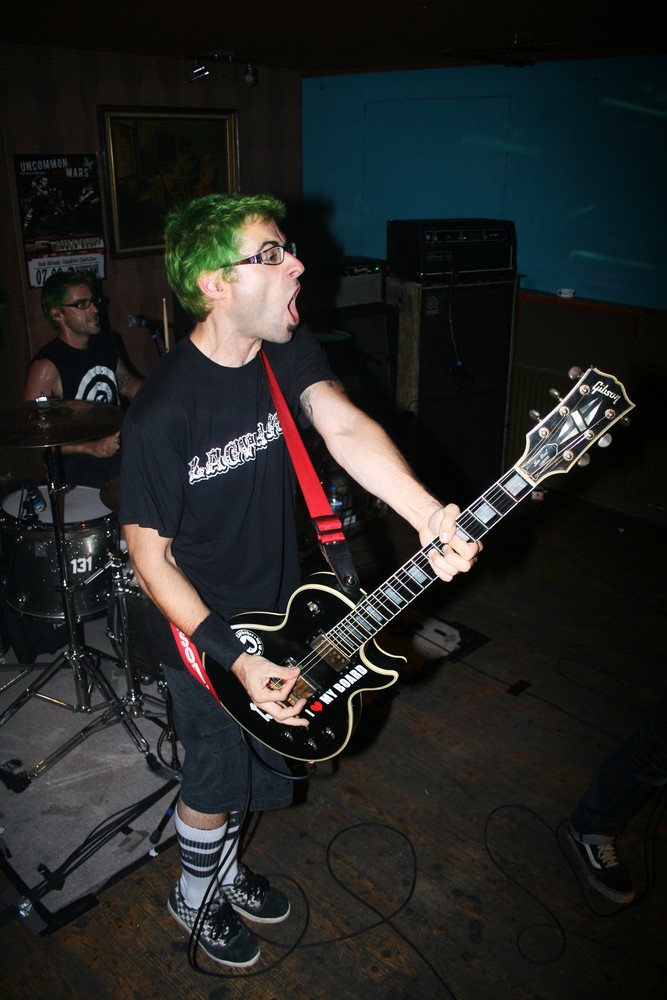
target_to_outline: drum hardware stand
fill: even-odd
[[[125,579],[123,568],[126,557],[122,554],[110,552],[108,561],[101,572],[111,566],[112,593],[118,612],[118,627],[119,635],[114,634],[110,628],[107,629],[107,634],[113,645],[119,652],[119,659],[124,670],[127,684],[127,694],[124,700],[135,716],[143,715],[143,705],[144,699],[154,700],[158,704],[162,704],[162,700],[143,694],[137,674],[133,667],[130,649],[130,638],[128,629],[129,615],[127,607]]]
[[[118,614],[118,636],[109,627],[106,632],[110,640],[119,653],[119,659],[124,670],[127,684],[127,694],[125,701],[135,716],[142,716],[154,722],[163,729],[164,737],[169,740],[172,756],[169,766],[173,771],[180,772],[181,768],[177,747],[177,738],[173,718],[173,703],[167,686],[163,679],[158,681],[158,687],[164,691],[164,698],[159,698],[144,694],[132,662],[128,625],[129,619],[126,584],[123,568],[126,558],[122,553],[109,553],[110,558],[105,567],[111,566],[112,590]],[[150,701],[157,705],[166,709],[166,720],[144,710],[144,701]]]
[[[0,716],[1,727],[34,696],[74,712],[90,713],[100,711],[100,715],[45,759],[36,763],[25,775],[27,782],[43,773],[91,735],[113,724],[121,723],[152,770],[159,770],[159,764],[150,752],[148,743],[127,713],[124,701],[118,697],[100,668],[101,654],[84,647],[79,640],[72,599],[73,587],[69,584],[63,516],[57,499],[66,487],[58,483],[55,477],[55,455],[57,448],[52,446],[45,449],[49,476],[48,488],[53,516],[55,543],[65,618],[69,640],[67,651],[60,654],[22,693]],[[40,691],[65,664],[71,668],[76,696],[74,705],[45,695]],[[91,695],[96,687],[105,699],[100,706],[91,706]]]

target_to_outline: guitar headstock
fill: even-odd
[[[551,475],[570,472],[592,445],[601,440],[612,426],[626,416],[635,406],[627,396],[624,386],[611,375],[590,367],[579,379],[576,384],[548,415],[542,419],[526,436],[528,446],[515,466],[536,485]]]

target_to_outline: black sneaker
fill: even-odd
[[[277,923],[286,919],[290,911],[290,904],[284,893],[272,887],[264,876],[253,873],[244,864],[238,864],[239,871],[233,883],[222,885],[222,891],[234,909],[252,921],[267,923]]]
[[[201,931],[198,941],[199,945],[206,954],[215,961],[226,965],[241,968],[251,966],[258,960],[260,953],[259,943],[253,933],[239,921],[231,906],[224,898],[209,902],[204,919],[197,924]],[[187,931],[191,933],[198,916],[198,910],[186,905],[178,882],[169,893],[168,910],[177,922]]]
[[[631,877],[626,867],[619,858],[613,840],[600,844],[587,844],[579,841],[573,829],[569,826],[568,831],[569,839],[582,865],[585,876],[591,886],[607,898],[615,902],[626,904],[632,902],[635,897],[635,892]]]

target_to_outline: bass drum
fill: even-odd
[[[128,568],[123,586],[123,601],[125,609],[127,641],[131,668],[136,678],[147,682],[162,678],[162,672],[159,660],[155,653],[148,609],[151,600],[144,594],[136,583],[132,571]],[[120,612],[117,599],[113,594],[108,607],[107,633],[117,657],[122,661],[124,656]]]
[[[29,618],[60,622],[65,620],[54,528],[47,486],[38,486],[37,495],[44,505],[44,510],[26,516],[24,510],[26,493],[23,489],[9,494],[2,500],[0,516],[3,574],[6,587],[6,603],[14,611]],[[72,601],[76,620],[83,620],[99,616],[107,609],[111,583],[111,571],[107,566],[109,550],[117,546],[118,528],[116,515],[101,501],[99,491],[91,487],[73,486],[61,495],[69,583],[73,588]]]

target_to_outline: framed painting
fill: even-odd
[[[185,109],[181,110],[101,107],[100,124],[103,140],[103,160],[106,185],[109,244],[112,255],[119,258],[163,252],[164,246],[163,233],[165,215],[171,206],[210,192],[229,193],[238,189],[238,157],[237,116],[234,110]]]

